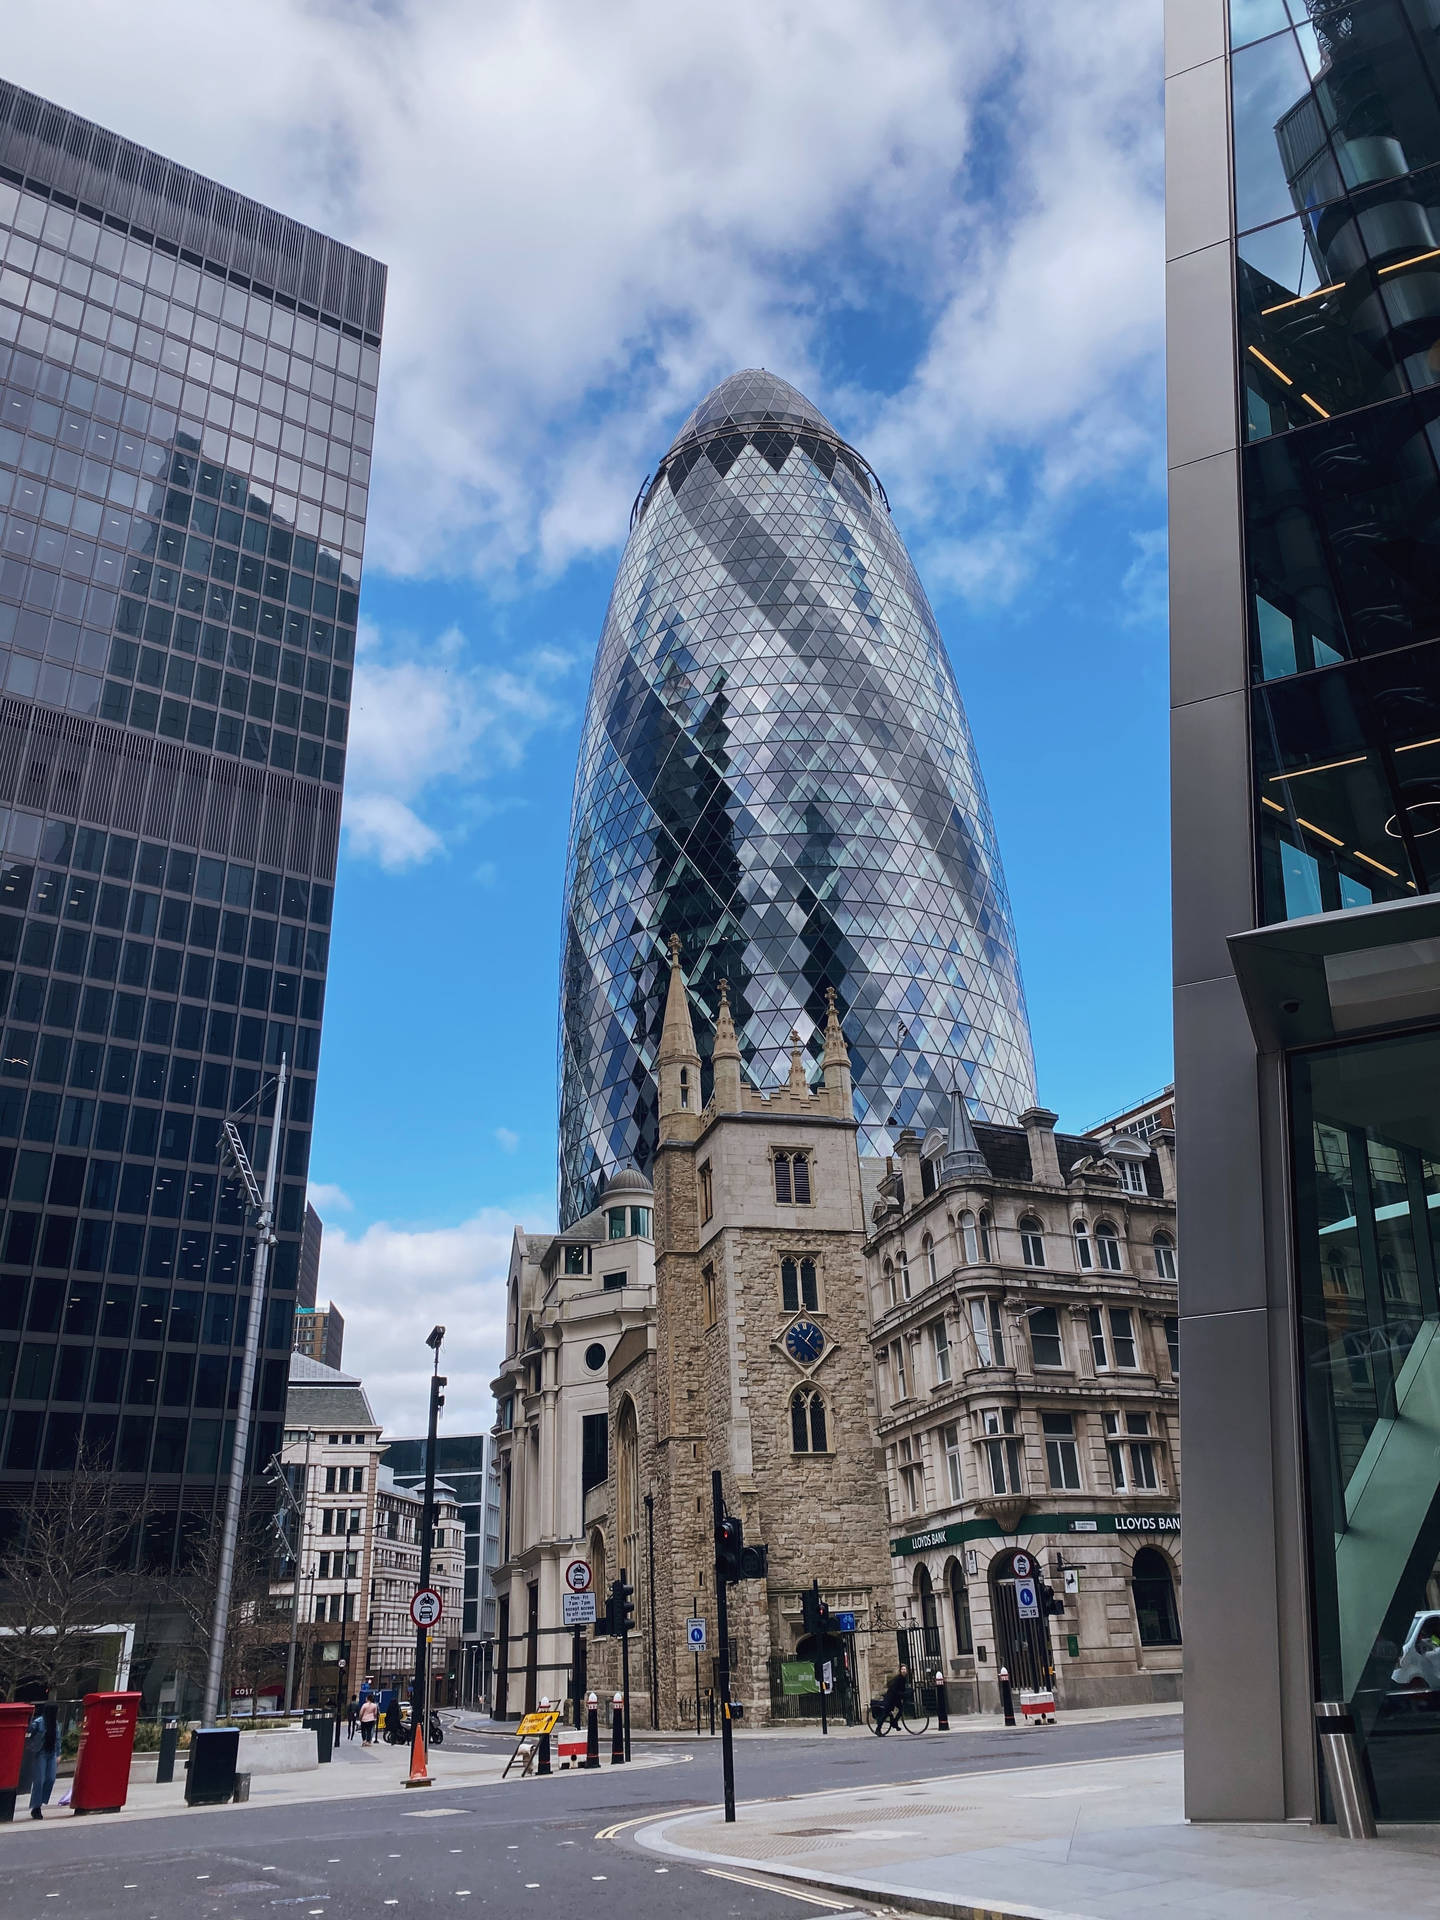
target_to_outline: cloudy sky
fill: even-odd
[[[8,0],[5,75],[386,260],[390,279],[341,876],[312,1175],[327,1228],[322,1284],[347,1315],[346,1356],[397,1430],[420,1417],[427,1329],[445,1320],[454,1431],[486,1424],[510,1231],[553,1223],[556,975],[563,858],[577,729],[594,645],[634,493],[696,398],[738,365],[771,366],[811,395],[879,470],[945,630],[982,756],[1014,900],[1044,1099],[1084,1127],[1169,1077],[1162,503],[1159,4],[1147,0],[704,0],[229,0]]]

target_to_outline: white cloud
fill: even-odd
[[[515,1223],[537,1232],[553,1221],[553,1199],[524,1199],[515,1213],[489,1207],[458,1226],[419,1230],[378,1222],[351,1239],[343,1230],[328,1229],[323,1242],[320,1283],[323,1297],[333,1299],[345,1318],[343,1366],[363,1379],[374,1411],[391,1434],[419,1434],[426,1418],[430,1356],[424,1340],[435,1323],[447,1327],[441,1367],[448,1379],[443,1429],[456,1434],[486,1431],[494,1420],[489,1385],[504,1354],[505,1278]]]
[[[353,1212],[354,1202],[338,1184],[320,1182],[309,1184],[307,1197],[323,1220],[337,1212]]]
[[[534,649],[514,668],[485,667],[470,661],[463,636],[453,627],[422,651],[411,638],[383,639],[372,627],[363,628],[352,705],[345,814],[350,850],[395,871],[426,861],[444,848],[446,836],[417,810],[422,802],[475,785],[495,766],[515,766],[536,729],[556,723],[568,710],[561,688],[578,664],[578,657],[551,646]]]
[[[913,526],[967,520],[935,560],[961,587],[993,590],[1030,564],[1058,500],[1146,458],[1158,435],[1158,10],[1151,0],[1015,0],[958,8],[948,0],[732,0],[724,7],[675,7],[670,0],[490,0],[248,0],[244,33],[263,58],[237,61],[232,13],[179,0],[10,0],[5,64],[12,77],[380,255],[391,268],[369,552],[393,570],[506,573],[606,549],[620,536],[638,479],[697,395],[736,364],[767,363],[807,387],[861,437]],[[832,382],[825,327],[838,310],[872,305],[878,289],[913,306],[922,337],[914,376],[892,400]],[[415,808],[396,784],[381,787],[412,814],[368,812],[358,830],[378,855],[400,864],[426,856]],[[1038,469],[1019,489],[1006,461],[1018,453]],[[195,74],[218,72],[224,89],[195,87]]]
[[[496,1128],[493,1136],[496,1142],[505,1153],[515,1153],[520,1143],[520,1136],[509,1128],[501,1126]]]
[[[1168,536],[1164,526],[1132,534],[1135,556],[1125,573],[1121,582],[1122,617],[1127,625],[1147,627],[1164,624],[1168,617]]]

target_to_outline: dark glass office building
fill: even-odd
[[[230,1445],[252,1249],[235,1192],[219,1180],[216,1139],[225,1112],[244,1108],[284,1054],[294,1069],[280,1160],[279,1235],[266,1311],[254,1456],[262,1462],[279,1442],[298,1270],[330,928],[385,275],[378,263],[35,97],[0,84],[0,1053],[0,1406],[0,1504],[22,1507],[37,1477],[67,1469],[82,1453],[147,1486],[146,1565],[171,1568],[189,1527],[209,1526]],[[269,1135],[247,1129],[258,1163]]]
[[[662,1019],[670,935],[679,936],[698,1022],[713,1018],[724,978],[747,1066],[760,1084],[787,1076],[792,1027],[818,1064],[829,988],[835,988],[850,1047],[864,1151],[884,1151],[897,1129],[946,1123],[952,1091],[960,1090],[976,1118],[1009,1122],[1035,1101],[1032,1049],[1003,869],[977,756],[947,652],[877,476],[801,393],[771,373],[751,369],[729,377],[695,408],[638,498],[595,661],[576,777],[567,875],[561,993],[560,1215],[567,1223],[592,1208],[605,1178],[627,1163],[648,1171],[657,1135],[652,1067]]]
[[[1169,10],[1167,42],[1170,413],[1177,1067],[1187,1561],[1187,1795],[1196,1818],[1332,1817],[1316,1704],[1352,1721],[1367,1792],[1380,1819],[1440,1818],[1440,826],[1440,9],[1423,0],[1190,0]]]

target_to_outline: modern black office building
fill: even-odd
[[[1331,1818],[1316,1726],[1317,1703],[1351,1715],[1367,1786],[1380,1819],[1440,1817],[1440,829],[1440,11],[1427,0],[1171,0],[1167,8],[1167,192],[1177,1075],[1185,1482],[1187,1810],[1197,1819]]]
[[[834,988],[850,1045],[864,1150],[885,1154],[901,1128],[945,1125],[957,1090],[975,1119],[1010,1122],[1035,1102],[1033,1053],[1001,855],[973,740],[946,647],[877,475],[808,399],[771,371],[735,372],[697,404],[638,496],[596,656],[576,774],[566,886],[560,1029],[560,1172],[562,1224],[591,1210],[607,1177],[628,1164],[648,1171],[656,1144],[655,1051],[660,1037],[672,935],[680,938],[704,1056],[724,979],[745,1060],[758,1085],[787,1077],[793,1028],[818,1073],[829,988]]]
[[[284,1055],[293,1070],[280,1163],[279,1232],[265,1322],[253,1456],[262,1463],[279,1442],[296,1290],[330,929],[385,276],[380,264],[36,97],[0,84],[0,993],[0,1172],[7,1209],[0,1248],[0,1508],[22,1508],[39,1477],[90,1456],[147,1490],[144,1564],[165,1571],[182,1555],[186,1528],[210,1525],[230,1445],[252,1249],[236,1194],[219,1179],[216,1141],[224,1114],[244,1110]],[[258,1163],[268,1134],[247,1126]]]

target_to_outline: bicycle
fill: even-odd
[[[908,1695],[896,1706],[886,1711],[883,1699],[871,1699],[867,1718],[871,1731],[881,1738],[889,1731],[902,1727],[907,1733],[921,1734],[929,1728],[929,1715],[912,1695]]]

